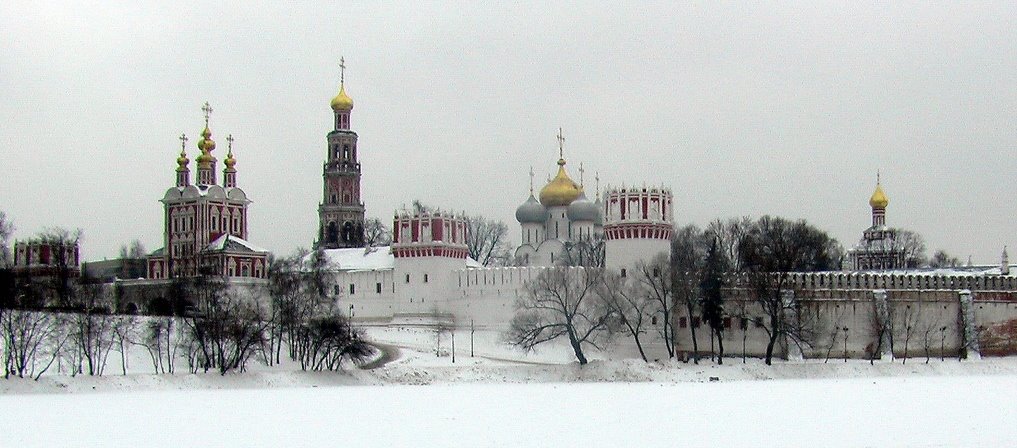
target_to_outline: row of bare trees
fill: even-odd
[[[750,316],[735,314],[725,308],[726,279],[735,272],[747,278],[755,306],[763,316],[752,319],[768,334],[766,362],[770,364],[776,344],[783,339],[806,347],[814,342],[815,323],[802,312],[801,303],[790,293],[788,273],[830,269],[838,265],[843,254],[839,244],[825,233],[804,222],[766,216],[754,221],[746,218],[712,222],[706,231],[690,225],[676,230],[671,252],[619,272],[611,272],[599,267],[572,268],[562,267],[546,270],[526,285],[526,294],[517,303],[517,313],[510,325],[509,340],[527,350],[554,339],[567,338],[580,364],[588,362],[583,347],[602,348],[611,338],[620,334],[631,338],[643,359],[647,360],[643,337],[650,331],[657,332],[671,358],[676,355],[674,309],[680,307],[689,317],[700,316],[710,329],[711,348],[716,342],[718,363],[723,361],[725,323],[735,316],[743,321]],[[690,325],[693,361],[698,362],[699,346],[695,325]]]

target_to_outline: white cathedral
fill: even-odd
[[[360,200],[361,165],[356,134],[351,127],[353,101],[346,92],[343,79],[337,96],[331,102],[335,128],[327,134],[327,156],[324,165],[323,199],[319,208],[320,226],[316,246],[323,251],[336,275],[335,297],[360,322],[429,323],[436,319],[472,322],[477,328],[504,329],[513,318],[516,298],[523,294],[525,283],[553,265],[579,264],[570,251],[603,240],[605,266],[618,270],[669,252],[673,225],[672,192],[665,188],[609,188],[592,202],[582,186],[569,178],[563,153],[563,137],[558,132],[559,152],[556,176],[540,190],[539,201],[533,196],[532,177],[529,197],[515,212],[521,227],[521,245],[514,251],[519,267],[484,267],[466,255],[466,226],[463,217],[439,211],[396,212],[393,219],[391,246],[365,247],[363,243],[364,204]]]

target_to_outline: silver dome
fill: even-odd
[[[599,211],[596,205],[586,197],[585,192],[581,192],[578,198],[568,206],[567,213],[569,220],[574,222],[583,221],[595,221],[599,216]]]
[[[523,223],[544,223],[547,218],[547,209],[537,201],[535,197],[531,194],[525,202],[517,208],[515,215],[518,222]]]

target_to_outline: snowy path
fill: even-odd
[[[158,391],[84,394],[0,396],[0,428],[6,447],[79,446],[167,447],[190,446],[496,446],[667,447],[676,446],[899,447],[1014,446],[1017,442],[1017,407],[1011,399],[1017,394],[1016,376],[752,381],[709,383],[512,384],[471,384],[428,386],[378,386],[245,390]]]

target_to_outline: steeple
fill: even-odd
[[[345,59],[340,57],[340,87],[338,95],[333,98],[330,104],[334,114],[334,129],[327,133],[327,154],[323,169],[323,197],[319,207],[319,231],[315,246],[328,249],[339,248],[362,247],[364,239],[364,205],[361,201],[361,167],[358,156],[357,135],[350,127],[350,114],[353,107],[353,100],[345,93]]]
[[[345,65],[344,58],[341,57],[339,66],[340,68],[340,88],[339,92],[331,101],[330,105],[335,115],[335,130],[346,130],[350,129],[350,116],[353,106],[353,100],[346,94],[344,86],[344,79]]]
[[[213,111],[208,102],[205,102],[202,108],[204,115],[205,123],[205,127],[201,134],[202,138],[197,142],[197,146],[201,153],[196,159],[198,166],[198,174],[197,185],[212,185],[216,183],[215,176],[215,165],[216,159],[211,153],[216,147],[215,141],[211,139],[212,134],[209,128],[209,118],[212,111]]]
[[[177,160],[178,166],[176,170],[177,176],[177,187],[185,187],[189,185],[189,170],[188,165],[190,161],[187,157],[186,152],[186,143],[188,139],[185,134],[181,134],[179,138],[181,142],[181,152]]]
[[[878,227],[885,226],[885,210],[889,202],[888,198],[881,187],[880,173],[877,170],[877,185],[869,201],[870,206],[872,210],[872,227]]]
[[[224,188],[232,188],[236,187],[236,171],[235,167],[236,161],[232,152],[232,144],[234,140],[230,133],[227,138],[228,146],[228,153],[224,163],[225,168],[223,169]]]

